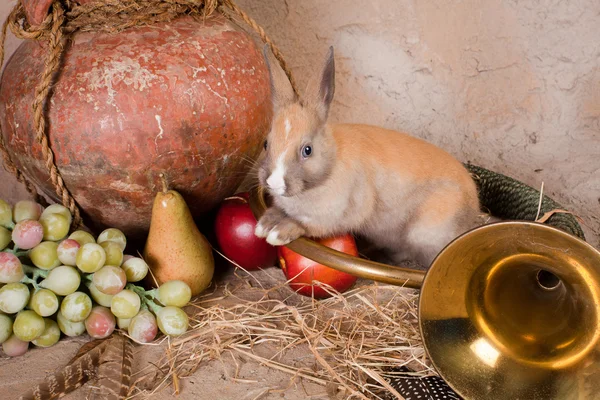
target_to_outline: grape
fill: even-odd
[[[47,207],[42,213],[40,217],[40,219],[52,214],[57,214],[62,216],[67,220],[67,224],[70,225],[72,221],[72,215],[69,210],[69,209],[59,204],[52,204]]]
[[[40,244],[44,236],[44,228],[40,222],[32,220],[24,220],[16,224],[12,232],[12,240],[19,249],[31,249]]]
[[[29,253],[29,257],[33,264],[40,269],[49,270],[61,265],[57,252],[58,245],[56,242],[48,241],[44,241],[32,249]]]
[[[4,314],[0,314],[0,343],[4,342],[11,336],[13,323],[12,319],[8,316]]]
[[[86,329],[84,322],[74,322],[70,321],[61,314],[60,309],[57,314],[57,322],[60,330],[67,336],[72,337],[78,336],[84,333]]]
[[[121,329],[128,329],[131,319],[121,318],[117,318],[117,326]]]
[[[140,281],[145,278],[148,272],[149,268],[146,262],[142,258],[126,255],[122,264],[121,268],[125,271],[127,278],[128,282],[136,282]]]
[[[88,243],[96,243],[96,241],[93,236],[89,233],[85,231],[81,230],[77,230],[70,235],[69,238],[76,241],[82,246]]]
[[[2,347],[5,354],[10,357],[15,357],[23,355],[27,352],[29,346],[29,342],[23,341],[19,339],[13,333],[9,339],[2,343]]]
[[[78,251],[81,246],[76,240],[72,239],[66,239],[58,244],[57,251],[57,255],[59,260],[63,265],[76,266],[76,259]]]
[[[64,265],[55,268],[50,271],[47,278],[40,282],[41,287],[49,289],[58,295],[62,296],[66,296],[76,291],[80,284],[81,278],[77,270],[73,267]]]
[[[0,226],[7,227],[5,228],[10,228],[13,226],[12,211],[11,205],[1,199],[0,200]]]
[[[11,253],[4,252],[0,252],[0,283],[15,283],[20,281],[25,275],[23,270],[22,265],[18,257]]]
[[[39,289],[32,295],[29,304],[29,308],[36,312],[39,315],[43,317],[48,317],[54,314],[58,310],[59,306],[59,302],[57,297],[55,293],[47,289]]]
[[[140,310],[141,302],[139,295],[128,289],[126,289],[113,296],[111,303],[111,311],[116,317],[121,318],[131,318],[135,316]]]
[[[75,322],[83,322],[89,315],[92,308],[92,301],[88,295],[82,292],[74,292],[63,299],[60,309],[62,315],[70,321]]]
[[[105,294],[98,290],[93,283],[94,282],[90,282],[88,288],[90,292],[90,294],[93,300],[100,305],[106,307],[110,307],[111,305],[112,297],[114,296]]]
[[[118,267],[122,265],[123,259],[123,252],[119,244],[115,242],[111,241],[105,241],[100,244],[105,251],[106,255],[106,260],[105,265],[113,265]]]
[[[23,310],[18,313],[13,324],[13,332],[20,340],[29,342],[35,339],[43,333],[45,326],[44,319],[33,311],[29,310]]]
[[[69,219],[67,219],[64,215],[56,213],[57,214],[51,213],[50,214],[42,215],[39,220],[39,221],[43,227],[43,240],[57,241],[61,240],[66,237],[69,231],[70,225]]]
[[[12,239],[11,234],[11,232],[6,228],[2,226],[0,226],[0,250],[2,250],[6,248],[10,243]]]
[[[42,214],[43,208],[42,206],[34,201],[28,200],[23,200],[16,203],[13,210],[13,217],[15,222],[19,222],[25,220],[38,220]]]
[[[76,264],[79,269],[84,272],[89,273],[93,273],[99,270],[105,264],[106,258],[106,254],[104,250],[100,245],[93,243],[87,243],[80,248],[77,254],[76,260]]]
[[[163,283],[158,289],[158,299],[163,305],[167,306],[184,307],[191,299],[192,294],[191,289],[185,282],[178,280],[173,280]]]
[[[111,241],[115,242],[120,245],[122,251],[124,251],[126,246],[126,238],[122,231],[118,229],[114,228],[109,228],[101,232],[99,236],[98,235],[97,243],[102,243],[106,241]]]
[[[136,341],[142,343],[147,343],[153,341],[158,332],[158,328],[155,316],[149,310],[141,310],[136,316],[132,318],[128,328],[129,335]]]
[[[115,295],[123,290],[127,282],[125,271],[118,267],[111,265],[106,265],[93,274],[93,284],[99,291],[107,295]]]
[[[59,341],[61,332],[57,322],[48,318],[44,318],[45,327],[43,333],[38,337],[31,342],[38,347],[51,347]]]
[[[0,288],[0,311],[9,314],[13,314],[23,310],[29,301],[30,293],[28,287],[22,283],[10,283]]]
[[[86,330],[91,337],[97,339],[102,339],[107,337],[114,331],[116,324],[115,316],[111,313],[109,309],[101,306],[95,306],[88,317],[85,321],[85,326]]]
[[[189,319],[186,313],[180,308],[172,306],[166,306],[158,311],[156,314],[159,330],[166,335],[174,335],[172,336],[180,335],[186,332],[189,324]]]

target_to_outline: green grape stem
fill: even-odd
[[[23,251],[19,252],[17,247],[15,245],[15,249],[11,249],[7,248],[1,251],[4,252],[10,253],[18,257],[23,257],[28,255],[29,253],[29,251]]]
[[[43,270],[36,267],[30,266],[31,265],[22,264],[22,269],[26,275],[22,278],[20,282],[26,284],[31,284],[37,292],[40,288],[37,281],[41,278],[46,279],[50,271]],[[31,274],[30,278],[27,274]]]
[[[143,306],[148,309],[155,314],[163,308],[163,307],[155,303],[154,301],[157,297],[158,293],[158,289],[153,289],[146,291],[142,287],[135,285],[131,283],[126,284],[126,288],[132,291],[137,294],[140,298]]]
[[[40,288],[37,282],[37,279],[35,278],[30,278],[26,275],[19,281],[22,283],[26,284],[30,284],[34,287],[35,291],[38,291]]]
[[[22,263],[22,267],[25,274],[30,274],[32,275],[31,280],[36,281],[36,283],[39,278],[44,278],[44,279],[48,277],[50,271],[46,270],[43,270],[36,267],[30,266]],[[26,278],[28,278],[27,275]]]

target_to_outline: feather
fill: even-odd
[[[399,368],[394,368],[394,372],[401,373],[387,379],[391,386],[406,400],[415,399],[425,399],[430,400],[438,399],[459,400],[462,398],[450,388],[443,379],[437,376],[431,376],[421,377],[413,376],[408,368],[404,366]],[[391,399],[393,397],[389,396],[387,398]]]
[[[130,340],[121,334],[114,334],[107,338],[88,342],[81,346],[77,353],[64,368],[50,376],[30,390],[20,396],[20,400],[50,400],[57,399],[79,388],[92,379],[98,383],[91,389],[90,399],[119,400],[127,396],[131,379],[133,352],[133,346]]]
[[[133,352],[133,346],[131,341],[126,337],[122,335],[114,335],[106,347],[106,351],[102,354],[97,376],[97,382],[92,389],[89,398],[91,400],[119,400],[125,398],[128,393],[131,379]]]
[[[94,377],[99,364],[102,353],[104,352],[107,344],[105,340],[100,340],[84,344],[77,353],[63,369],[47,377],[40,383],[20,396],[20,400],[48,400],[57,399],[80,387]]]
[[[104,344],[105,344],[106,339],[97,339],[85,343],[80,347],[78,351],[72,359],[70,360],[68,364],[74,363],[77,359],[89,352],[99,345]]]

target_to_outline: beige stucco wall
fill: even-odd
[[[545,192],[583,217],[590,227],[585,234],[597,246],[600,221],[600,39],[600,3],[596,0],[547,1],[453,0],[375,0],[367,1],[345,0],[238,0],[239,4],[261,24],[281,48],[300,83],[305,84],[309,74],[322,59],[329,45],[336,47],[337,87],[331,118],[336,121],[363,122],[406,131],[435,143],[458,157],[514,177],[536,187],[544,182]],[[11,176],[0,175],[3,193],[14,190]],[[5,18],[11,5],[1,2],[0,17]],[[9,39],[8,51],[14,50],[16,41]]]

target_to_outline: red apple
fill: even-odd
[[[357,280],[356,276],[343,272],[334,269],[315,262],[295,252],[284,246],[278,248],[278,256],[281,267],[289,283],[290,287],[298,293],[302,295],[319,299],[330,297],[332,295],[318,284],[313,284],[313,280],[330,286],[339,292],[342,293],[349,289]],[[315,241],[325,246],[354,256],[358,256],[358,250],[353,236],[349,234],[338,236],[319,239]]]
[[[267,243],[265,239],[256,237],[254,233],[257,221],[252,212],[248,202],[249,192],[243,192],[224,200],[220,206],[215,219],[215,232],[216,240],[221,251],[225,256],[247,270],[256,270],[275,265],[277,257],[277,251],[275,247]]]

